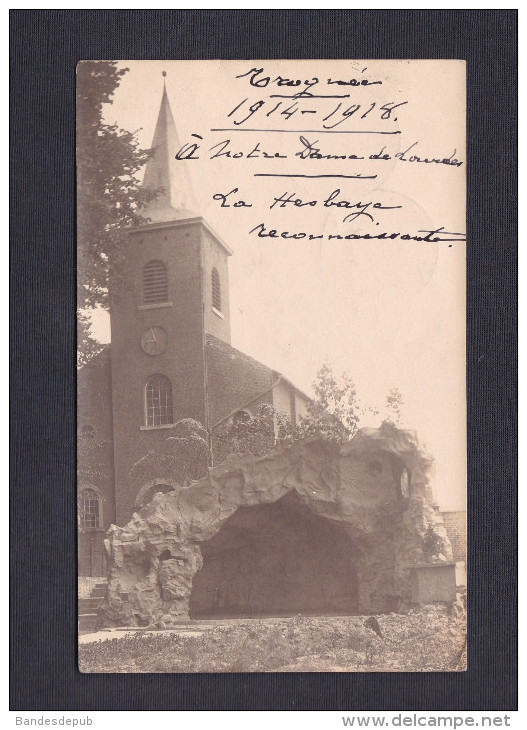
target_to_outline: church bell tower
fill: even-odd
[[[150,221],[130,231],[124,262],[117,278],[118,291],[112,291],[111,330],[112,406],[114,437],[116,520],[121,525],[128,520],[135,507],[129,472],[134,463],[170,436],[170,430],[176,422],[184,418],[193,418],[209,429],[209,418],[205,337],[207,332],[230,345],[230,329],[228,259],[232,252],[197,213],[186,161],[177,161],[175,155],[181,147],[165,84],[152,145],[153,153],[145,168],[143,185],[159,192],[142,214]]]

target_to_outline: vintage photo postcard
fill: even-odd
[[[279,672],[462,671],[466,669],[466,607],[465,182],[465,61],[459,60],[85,61],[77,66],[78,313],[78,571],[79,666],[82,672]]]

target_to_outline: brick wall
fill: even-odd
[[[97,528],[79,528],[78,541],[79,575],[104,575],[106,568],[106,557],[103,542],[106,531],[115,520],[115,506],[112,417],[111,410],[111,382],[110,349],[108,345],[104,350],[78,373],[78,430],[79,434],[78,455],[78,492],[86,488],[95,488],[99,495],[100,516],[101,522]],[[83,429],[89,427],[94,430],[91,438],[82,437]]]
[[[462,561],[466,562],[467,558],[467,518],[466,511],[450,511],[441,513],[447,533],[453,548],[454,561],[458,562]]]
[[[228,265],[228,255],[225,250],[208,231],[204,229],[202,238],[203,246],[203,289],[204,321],[205,331],[230,344],[230,307]],[[212,308],[212,271],[213,267],[218,271],[221,293],[221,309],[219,313]]]
[[[112,307],[112,371],[115,462],[116,524],[125,524],[131,516],[135,498],[129,476],[129,470],[136,461],[153,449],[159,448],[170,434],[169,428],[163,427],[145,429],[144,404],[145,383],[153,375],[158,373],[170,378],[172,385],[174,421],[190,417],[204,424],[204,374],[202,322],[201,248],[203,227],[199,220],[159,226],[144,227],[131,233],[127,255],[118,289],[119,299]],[[167,266],[169,306],[147,308],[143,307],[142,274],[145,263],[154,259],[161,260]],[[162,354],[151,356],[145,353],[141,346],[141,335],[152,326],[162,327],[167,332],[167,348]]]
[[[102,510],[103,524],[100,528],[106,530],[115,520],[114,470],[113,453],[113,429],[111,407],[111,384],[110,349],[108,345],[94,360],[79,371],[77,380],[78,398],[77,422],[79,434],[85,426],[92,426],[95,430],[93,446],[85,442],[79,454],[79,489],[88,486],[95,486],[102,496]]]

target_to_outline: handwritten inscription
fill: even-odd
[[[465,234],[445,231],[443,227],[433,230],[429,230],[417,231],[420,235],[403,232],[392,232],[370,233],[361,234],[357,233],[341,234],[328,234],[322,233],[316,234],[305,232],[296,232],[292,233],[288,231],[279,232],[274,229],[267,229],[264,223],[261,223],[248,232],[251,234],[256,234],[260,238],[273,238],[292,239],[299,240],[303,239],[312,240],[320,239],[333,240],[369,240],[388,241],[392,240],[413,241],[430,243],[449,242],[459,242],[465,240]]]
[[[457,153],[456,148],[448,155],[438,156],[424,152],[417,154],[420,143],[416,141],[409,145],[405,150],[396,152],[389,152],[385,145],[377,151],[366,155],[348,151],[329,152],[318,139],[315,140],[299,135],[297,149],[289,153],[263,146],[261,141],[248,145],[236,144],[230,139],[223,140],[213,145],[205,151],[207,158],[211,160],[223,157],[234,160],[241,159],[251,160],[258,159],[286,159],[294,157],[304,160],[357,160],[388,161],[395,159],[403,162],[447,165],[459,167],[464,163],[455,157]],[[200,160],[201,146],[197,143],[186,143],[177,152],[175,156],[177,160]]]
[[[408,175],[415,177],[414,186],[440,189],[457,184],[456,171],[466,165],[457,149],[464,147],[428,133],[430,113],[425,99],[412,95],[412,90],[363,65],[352,74],[297,74],[282,70],[278,74],[267,71],[266,64],[242,66],[232,79],[233,98],[225,98],[209,129],[196,129],[174,154],[176,160],[198,165],[205,160],[232,172],[232,185],[226,190],[214,190],[211,198],[220,210],[239,211],[245,225],[251,215],[247,235],[270,239],[406,241],[453,244],[465,240],[465,233],[451,231],[449,224],[411,229],[411,213],[406,196],[397,201],[397,190],[407,189]],[[346,226],[352,226],[353,230],[317,233],[317,211]],[[309,227],[295,232],[282,226],[284,216],[301,212],[309,217]],[[280,178],[289,188],[270,190],[268,178]],[[387,195],[382,189],[393,175],[396,187]],[[280,216],[280,225],[265,221],[259,215]],[[325,181],[334,186],[322,190],[319,184]],[[334,184],[350,186],[348,191]],[[256,184],[268,186],[254,190]]]
[[[287,191],[274,197],[268,207],[270,211],[277,207],[281,208],[292,207],[301,208],[306,206],[313,207],[320,205],[326,208],[334,207],[353,211],[344,215],[343,222],[356,220],[363,216],[371,222],[375,221],[375,213],[380,210],[394,210],[401,209],[401,205],[392,206],[384,205],[380,202],[371,201],[364,203],[357,201],[349,201],[342,197],[341,191],[338,187],[332,191],[322,202],[317,199],[309,200],[303,200],[294,192],[290,193]],[[238,188],[234,188],[226,194],[216,193],[212,198],[220,203],[221,207],[252,207],[252,203],[237,198]]]
[[[236,75],[237,79],[247,78],[251,86],[259,88],[266,88],[270,85],[276,84],[279,87],[294,87],[305,86],[299,94],[310,93],[310,89],[316,86],[320,83],[320,79],[315,76],[310,79],[305,80],[280,76],[280,75],[272,79],[270,75],[265,74],[264,67],[258,68],[253,67],[249,71]],[[328,86],[334,84],[341,86],[349,86],[353,87],[362,86],[378,85],[383,83],[381,79],[371,80],[364,77],[360,79],[353,78],[348,80],[328,78],[326,82]],[[362,70],[361,75],[367,71],[367,66]]]
[[[316,115],[321,122],[322,129],[331,130],[356,116],[357,120],[364,120],[368,117],[371,121],[384,120],[398,121],[398,117],[391,115],[397,108],[406,105],[407,101],[397,103],[391,102],[365,104],[353,103],[348,105],[341,102],[331,106],[329,113],[325,114],[328,109],[312,108],[306,108],[298,102],[304,99],[321,98],[312,96],[294,96],[295,101],[291,104],[280,101],[272,104],[262,99],[252,103],[246,98],[236,105],[228,115],[235,126],[241,126],[259,112],[258,116],[268,118],[274,115],[283,117],[288,121],[296,115],[300,118],[304,115]],[[326,99],[331,97],[322,97]]]

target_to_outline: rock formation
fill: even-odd
[[[419,449],[415,435],[384,422],[380,429],[362,429],[344,446],[317,439],[274,450],[262,458],[230,456],[224,464],[211,468],[207,477],[186,487],[153,497],[124,527],[111,526],[105,542],[109,558],[109,596],[104,611],[106,622],[115,625],[167,625],[196,616],[307,613],[377,613],[402,609],[410,600],[409,570],[412,565],[452,560],[452,552],[439,512],[433,507],[428,479],[431,459]]]

